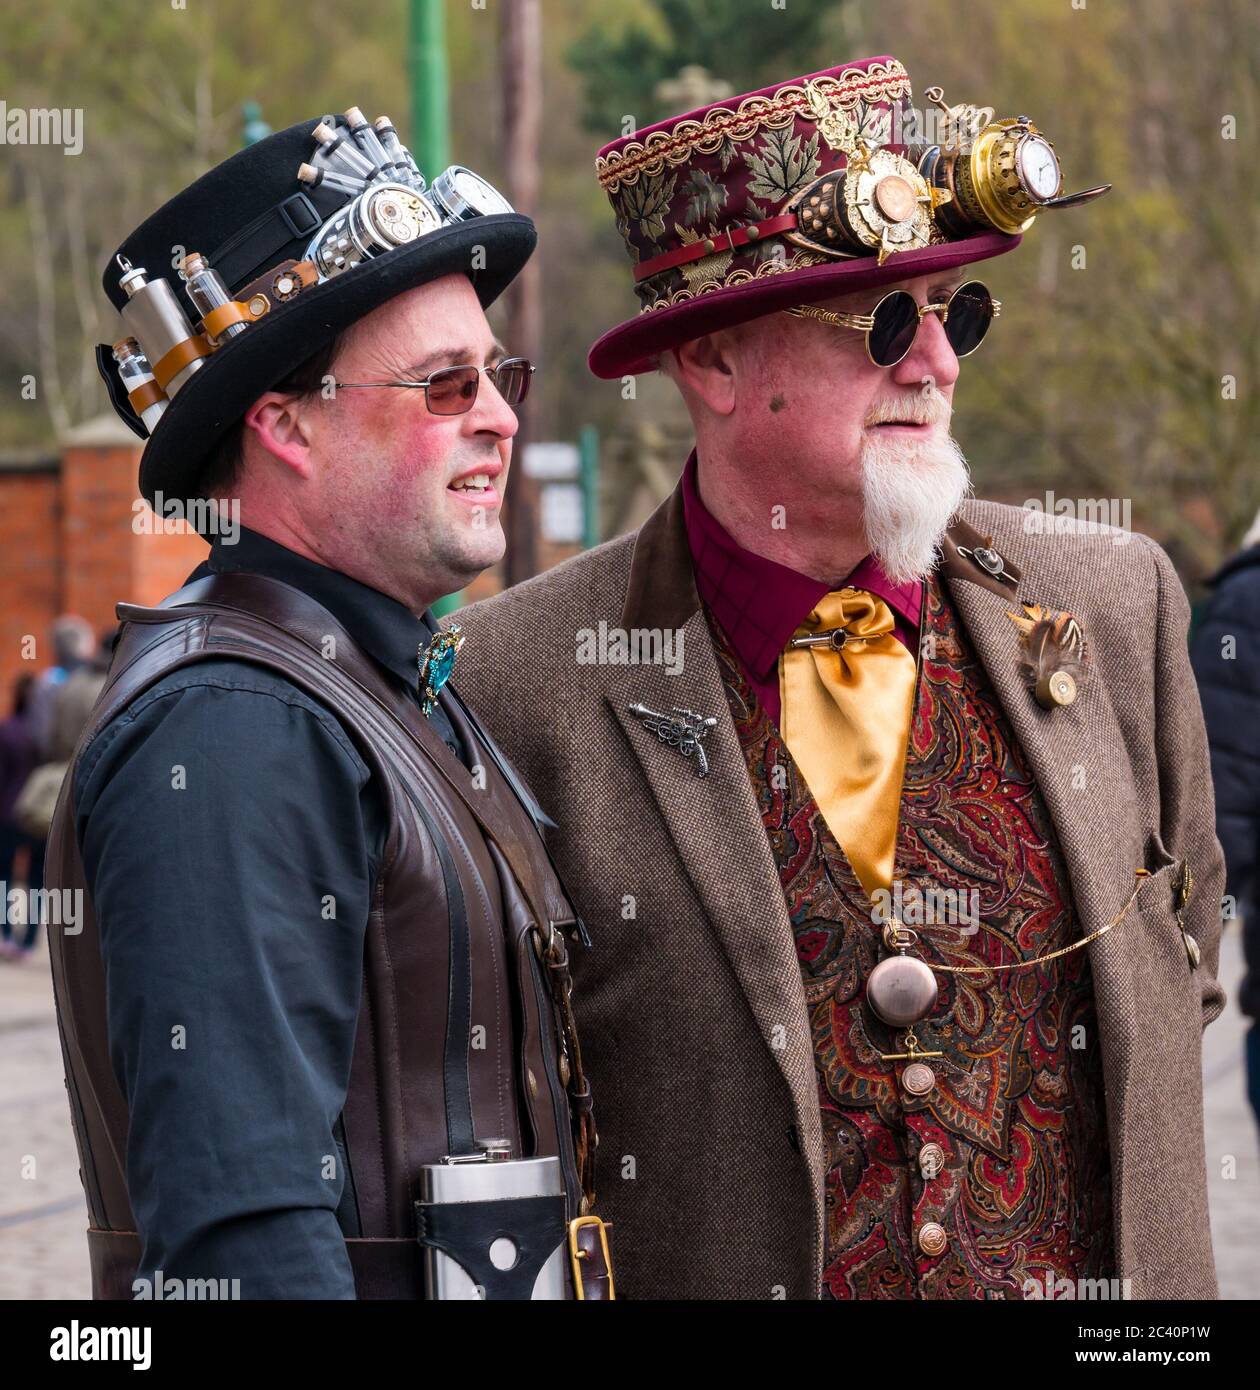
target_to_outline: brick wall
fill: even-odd
[[[58,610],[61,579],[60,567],[59,476],[57,459],[10,462],[0,474],[0,714],[10,713],[12,684],[19,672],[48,664],[49,623]],[[22,653],[34,637],[36,662],[25,661]]]
[[[154,605],[178,586],[206,554],[207,546],[195,533],[139,535],[134,528],[140,441],[113,417],[102,417],[67,434],[60,458],[0,458],[0,711],[9,712],[14,679],[20,672],[41,670],[52,662],[51,624],[58,615],[69,612],[85,617],[100,634],[116,624],[114,605],[120,600]],[[35,637],[35,660],[24,659],[24,638]]]

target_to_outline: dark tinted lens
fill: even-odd
[[[520,404],[527,395],[531,378],[530,362],[523,358],[514,358],[502,362],[495,370],[495,385],[507,403],[514,406]]]
[[[981,282],[969,282],[954,292],[949,301],[948,317],[945,326],[946,335],[957,357],[965,356],[977,348],[987,332],[993,317],[993,301],[987,288]]]
[[[476,398],[480,374],[475,366],[459,366],[441,369],[430,374],[427,395],[428,408],[435,414],[458,414],[469,410]]]
[[[871,357],[877,365],[885,367],[896,365],[908,352],[913,342],[918,324],[918,307],[913,296],[905,291],[896,291],[884,297],[874,310],[874,324],[868,335],[868,346]]]

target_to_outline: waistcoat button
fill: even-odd
[[[946,1249],[948,1242],[948,1236],[943,1226],[935,1222],[926,1222],[919,1230],[917,1239],[921,1251],[930,1257],[938,1256]]]
[[[914,1096],[924,1096],[934,1088],[936,1080],[934,1071],[926,1063],[915,1062],[907,1066],[901,1077],[902,1085],[906,1092]]]
[[[923,1146],[918,1155],[918,1163],[921,1175],[926,1180],[930,1180],[938,1176],[945,1166],[945,1156],[943,1148],[935,1142],[929,1142]]]

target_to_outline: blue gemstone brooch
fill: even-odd
[[[418,691],[422,711],[425,716],[430,715],[436,703],[438,694],[450,678],[457,654],[465,640],[459,625],[452,624],[450,628],[435,635],[427,646],[418,647],[418,664],[419,668]]]

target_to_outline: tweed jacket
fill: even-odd
[[[456,682],[557,822],[549,844],[595,942],[575,964],[575,1004],[588,1068],[599,1099],[600,1207],[614,1223],[619,1291],[634,1298],[818,1298],[823,1250],[825,1161],[812,1045],[791,921],[730,714],[691,567],[678,489],[642,527],[457,615],[467,637]],[[1131,1281],[1132,1298],[1216,1298],[1203,1137],[1200,1033],[1225,1004],[1216,976],[1224,877],[1202,715],[1186,647],[1189,606],[1170,560],[1150,538],[1087,525],[1030,533],[1022,509],[969,501],[945,541],[940,566],[955,606],[1032,769],[1061,843],[1081,935],[1097,931],[1123,906],[1138,867],[1152,871],[1123,923],[1090,943],[1113,1169],[1116,1277]],[[1085,635],[1087,669],[1074,704],[1043,709],[1020,674],[1020,632],[1006,614],[1024,600],[1075,614]],[[627,707],[636,701],[662,712],[681,706],[717,720],[705,744],[709,773],[652,734]],[[669,659],[626,664],[613,630],[666,633],[682,646],[656,648]],[[1176,915],[1183,860],[1194,875],[1183,923],[1202,953],[1194,967]],[[993,577],[973,559],[971,548],[989,538],[1016,584]]]

